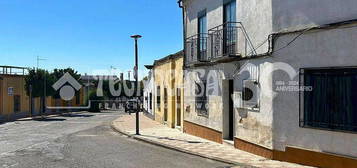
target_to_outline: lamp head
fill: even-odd
[[[142,37],[141,35],[132,35],[131,38],[138,39]]]

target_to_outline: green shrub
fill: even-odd
[[[100,112],[100,106],[99,108],[100,101],[104,100],[104,98],[102,97],[98,97],[96,93],[96,91],[91,91],[89,94],[89,101],[86,101],[90,103],[90,109],[87,111],[92,112]]]

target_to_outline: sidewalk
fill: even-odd
[[[224,145],[213,142],[197,137],[182,133],[178,130],[169,128],[156,122],[141,114],[140,115],[140,136],[135,135],[135,114],[131,115],[125,114],[112,122],[112,128],[119,132],[124,134],[135,139],[158,145],[168,148],[192,154],[201,156],[207,158],[237,165],[237,168],[248,168],[252,167],[271,168],[307,168],[309,167],[300,165],[284,162],[270,160],[247,152],[236,149],[231,146]]]

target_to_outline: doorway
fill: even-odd
[[[181,89],[179,88],[177,88],[176,101],[177,105],[176,103],[177,108],[176,111],[177,111],[176,124],[177,127],[181,127]]]
[[[223,92],[222,96],[223,102],[223,139],[226,140],[232,141],[234,137],[234,114],[233,101],[232,97],[234,90],[234,84],[233,80],[223,80],[222,85],[223,83]]]
[[[229,140],[233,140],[234,132],[234,116],[233,112],[234,114],[233,101],[233,89],[234,91],[233,86],[234,88],[233,84],[233,80],[229,80],[229,136]]]
[[[164,91],[164,122],[167,122],[168,118],[168,96],[167,89],[165,86]]]

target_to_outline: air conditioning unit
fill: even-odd
[[[243,107],[246,108],[258,108],[259,106],[259,101],[260,89],[259,84],[257,81],[253,80],[244,80],[243,83],[242,97]]]
[[[233,98],[234,108],[238,109],[243,108],[242,93],[243,92],[234,92],[233,94]]]

